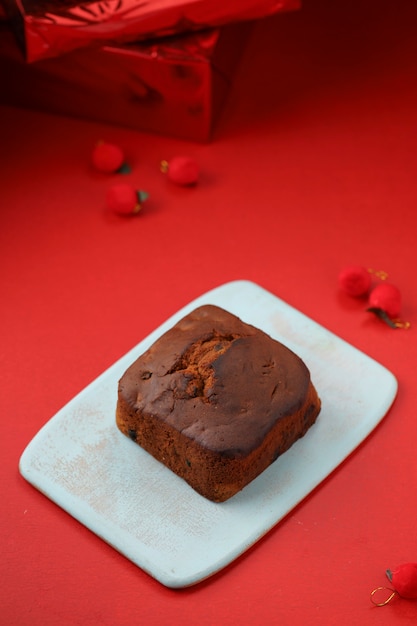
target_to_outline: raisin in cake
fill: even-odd
[[[120,430],[191,485],[200,494],[216,502],[227,500],[255,478],[310,428],[320,412],[320,400],[310,378],[310,373],[303,361],[289,349],[260,330],[218,307],[207,304],[194,310],[163,335],[127,369],[119,382],[116,422]]]

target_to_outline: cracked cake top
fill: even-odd
[[[255,448],[279,419],[298,410],[305,401],[310,382],[310,374],[302,360],[289,349],[263,332],[224,310],[212,305],[205,305],[194,310],[163,335],[140,357],[126,371],[119,383],[119,392],[136,412],[155,416],[205,447],[229,455],[245,455]]]

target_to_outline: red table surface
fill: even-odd
[[[305,0],[301,11],[261,21],[255,29],[211,145],[199,145],[78,120],[9,108],[1,108],[1,229],[1,490],[1,624],[24,625],[241,624],[374,625],[417,623],[417,602],[398,599],[380,609],[370,603],[370,590],[387,583],[384,570],[417,558],[416,528],[417,284],[416,274],[417,192],[417,2]],[[18,457],[43,424],[93,379],[185,304],[213,287],[241,277],[256,282],[386,366],[398,378],[399,392],[391,411],[364,443],[322,484],[248,552],[217,575],[190,589],[174,590],[163,587],[28,484],[18,473]],[[412,323],[410,330],[393,330],[365,310],[367,303],[342,296],[337,289],[338,270],[350,263],[386,270],[403,295],[402,317]],[[151,194],[142,214],[129,220],[108,214],[103,206],[106,189],[119,177],[94,174],[90,165],[91,149],[100,138],[123,146],[133,171],[125,178]],[[198,187],[184,189],[169,184],[159,169],[160,160],[185,153],[197,158],[203,172]]]

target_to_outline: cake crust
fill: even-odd
[[[260,330],[215,305],[204,305],[186,316],[160,338],[126,370],[119,382],[116,422],[120,430],[185,480],[197,491],[208,499],[219,502],[228,499],[249,483],[304,434],[315,421],[320,410],[320,401],[310,378],[310,373],[303,361],[289,349]]]

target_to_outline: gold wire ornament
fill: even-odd
[[[405,321],[397,319],[394,319],[393,322],[395,326],[395,328],[404,329],[408,329],[411,327],[411,323],[409,321]]]
[[[398,592],[391,588],[381,586],[376,588],[371,592],[370,597],[371,601],[375,606],[379,607],[386,606],[397,594],[398,596]],[[384,591],[391,592],[389,596],[382,602],[378,602],[374,599],[374,595],[380,591]]]
[[[383,281],[388,279],[388,274],[386,271],[382,270],[375,270],[371,268],[367,268],[367,271],[371,274],[372,274],[378,278]]]
[[[393,319],[382,309],[378,307],[368,307],[366,310],[369,312],[373,313],[380,319],[392,328],[397,329],[408,329],[411,327],[411,323],[409,321],[405,321],[398,318]]]
[[[169,164],[167,160],[162,160],[160,164],[160,168],[161,172],[165,174],[167,173],[169,168]]]

